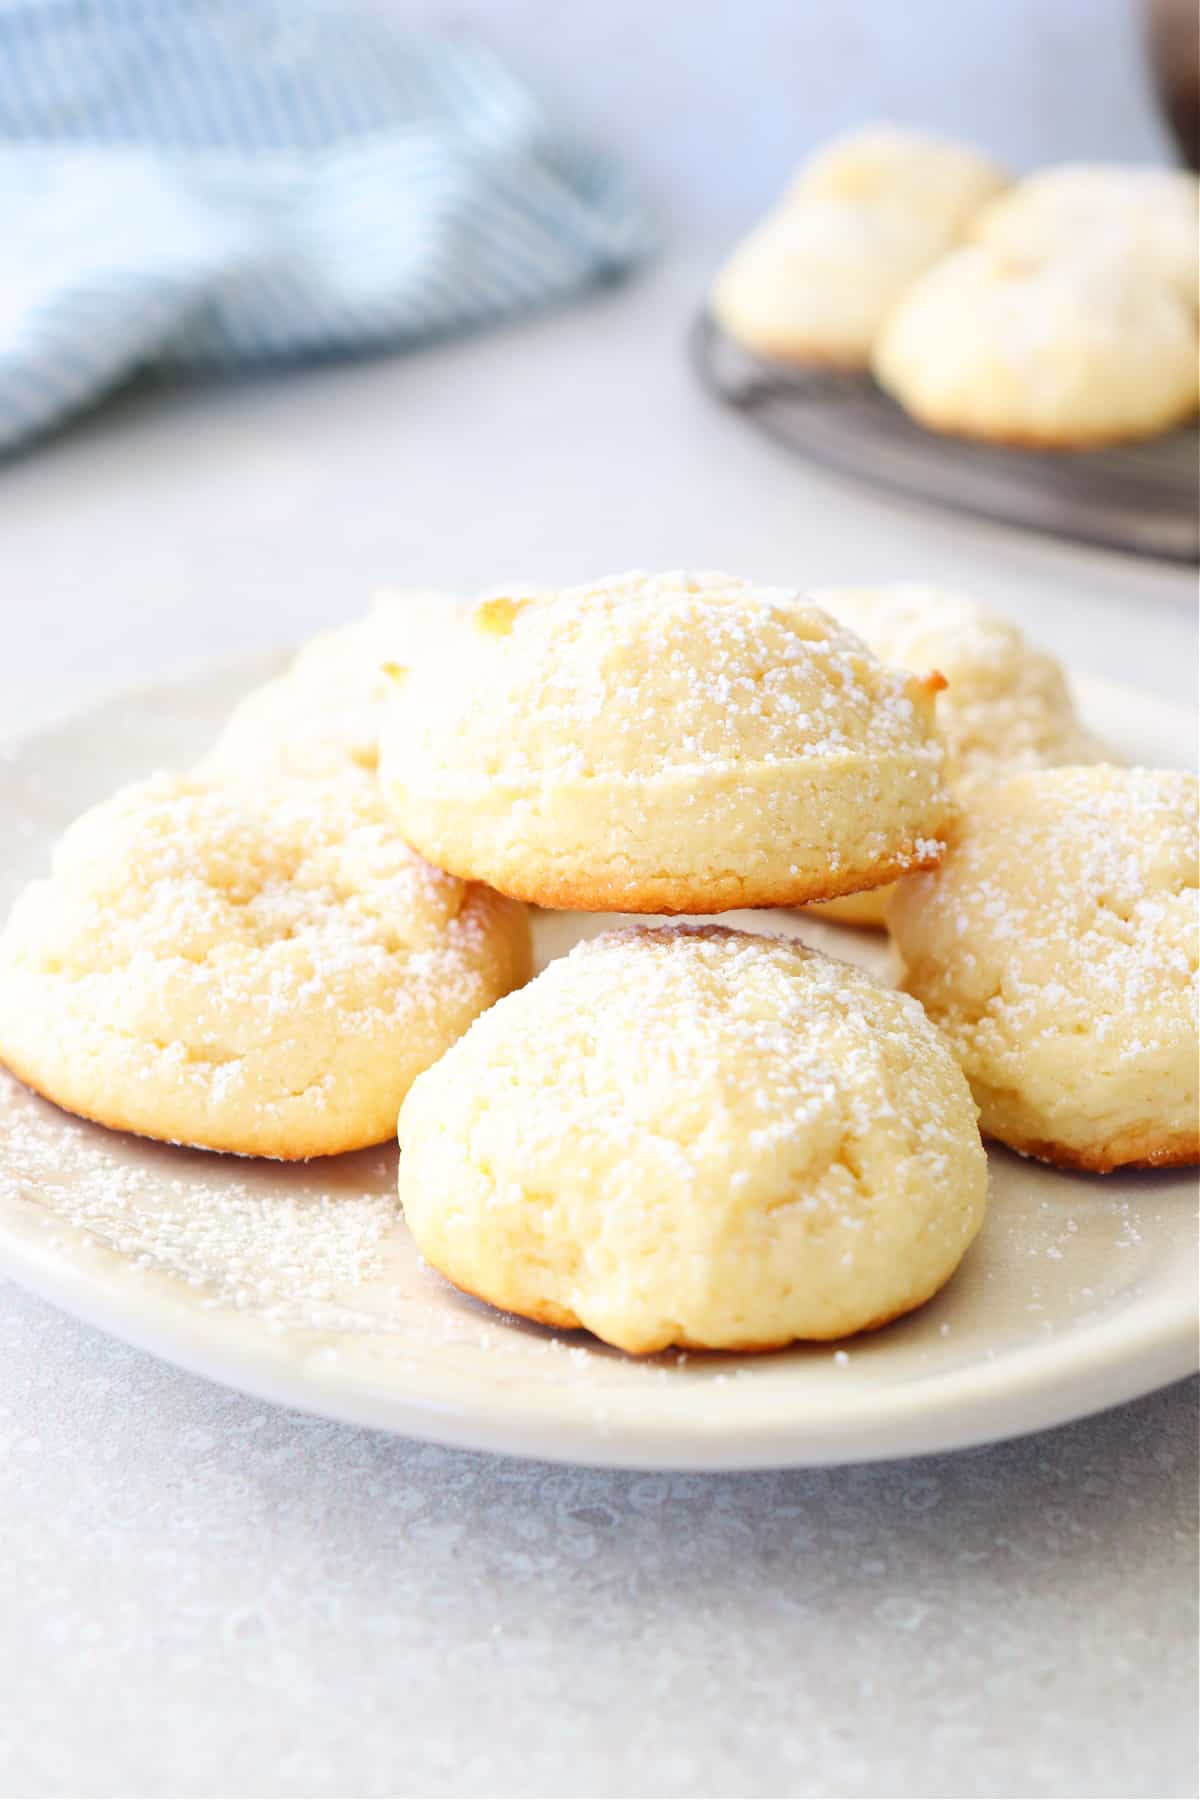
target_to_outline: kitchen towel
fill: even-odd
[[[622,273],[650,249],[653,233],[643,207],[615,163],[565,137],[493,55],[471,40],[406,31],[383,12],[342,0],[0,0],[0,451],[21,445],[144,368],[203,370],[404,347],[531,309]]]

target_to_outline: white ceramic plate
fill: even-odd
[[[920,1312],[870,1337],[756,1358],[691,1355],[632,1361],[580,1334],[556,1334],[501,1316],[457,1294],[419,1262],[394,1205],[394,1152],[385,1149],[295,1167],[162,1147],[69,1118],[0,1073],[0,1261],[12,1277],[73,1313],[186,1368],[247,1391],[315,1413],[448,1443],[568,1461],[643,1467],[714,1469],[862,1460],[948,1449],[1050,1425],[1138,1395],[1197,1367],[1195,1184],[1187,1172],[1100,1179],[1063,1175],[995,1151],[989,1222],[953,1282]],[[29,875],[44,869],[52,839],[86,804],[153,767],[187,763],[206,743],[238,694],[273,670],[261,659],[118,699],[4,753],[0,763],[0,832],[8,849],[0,907]],[[1195,738],[1191,717],[1156,700],[1091,680],[1078,684],[1087,719],[1130,761],[1187,763]],[[862,962],[887,956],[877,939],[783,912],[740,916],[752,928],[796,933]],[[537,925],[543,959],[609,920],[545,914]]]

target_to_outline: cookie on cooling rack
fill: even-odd
[[[888,919],[905,966],[904,984],[946,1034],[973,1087],[984,1132],[1022,1152],[1058,1164],[1092,1170],[1193,1162],[1198,1154],[1197,950],[1200,933],[1197,880],[1197,782],[1187,773],[1101,766],[1031,771],[973,795],[958,840],[937,873],[900,883]]]
[[[954,251],[917,280],[888,319],[874,347],[873,368],[879,382],[919,422],[934,430],[1033,448],[1084,449],[1155,435],[1190,418],[1197,406],[1197,345],[1194,316],[1175,292],[1125,258],[1091,255],[1036,261],[981,244]]]
[[[1106,759],[1106,750],[1079,722],[1062,668],[1053,657],[1031,644],[1011,621],[967,595],[916,582],[869,588],[834,588],[816,591],[812,597],[841,623],[857,633],[880,659],[924,676],[939,670],[948,684],[937,705],[937,728],[947,748],[947,776],[961,799],[974,787],[1032,767],[1090,763]],[[822,910],[843,922],[883,927],[891,886],[835,900]]]
[[[1145,277],[1165,282],[1195,311],[1200,277],[1200,181],[1188,171],[1168,168],[1075,164],[1046,168],[1025,178],[987,204],[972,218],[969,236],[1013,259],[1071,259],[1081,253],[1128,257]]]
[[[531,950],[523,908],[430,867],[400,842],[366,778],[253,785],[162,775],[122,790],[73,824],[56,849],[51,876],[24,889],[0,938],[0,1059],[27,1084],[65,1108],[107,1125],[193,1146],[289,1159],[334,1153],[384,1141],[393,1135],[397,1109],[412,1080],[453,1042],[479,1012],[529,976]]]
[[[838,139],[811,157],[778,206],[737,249],[714,283],[712,311],[725,330],[748,349],[781,360],[863,369],[884,320],[916,276],[960,238],[975,210],[1001,189],[1006,178],[991,162],[968,147],[889,127],[870,127]]]
[[[453,613],[455,602],[446,595],[422,590],[382,590],[366,617],[321,633],[305,644],[282,674],[250,692],[233,711],[217,739],[198,766],[200,773],[236,777],[336,777],[353,770],[374,770],[378,757],[379,720],[388,692],[387,664],[404,660]]]
[[[886,667],[796,589],[759,587],[723,574],[629,575],[561,592],[488,599],[434,645],[403,684],[383,730],[380,781],[404,839],[437,866],[547,907],[647,913],[711,913],[739,907],[786,906],[852,892],[937,861],[955,809],[943,781],[943,751],[933,724],[936,682]]]
[[[755,1351],[874,1328],[924,1302],[948,1280],[983,1222],[988,1177],[970,1093],[948,1049],[916,1002],[798,944],[715,927],[617,931],[581,944],[479,1020],[441,1062],[416,1081],[400,1113],[400,1197],[421,1254],[458,1286],[505,1309],[559,1328],[582,1327],[634,1354],[673,1346]]]

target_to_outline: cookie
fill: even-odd
[[[51,876],[24,889],[0,938],[0,1061],[49,1100],[106,1125],[193,1146],[289,1159],[334,1153],[384,1141],[392,1135],[398,1106],[412,1080],[458,1037],[475,1015],[530,974],[530,945],[523,908],[429,867],[402,844],[381,811],[374,785],[361,778],[252,785],[161,775],[123,790],[76,821],[57,846]]]
[[[970,145],[898,127],[878,123],[840,135],[810,157],[788,190],[788,201],[818,199],[902,214],[923,223],[930,232],[948,244],[963,234],[981,207],[1006,188],[1009,178],[1001,168]]]
[[[934,727],[934,682],[888,669],[795,589],[759,587],[726,575],[629,575],[559,593],[488,599],[433,647],[401,686],[382,733],[381,785],[406,841],[437,866],[546,907],[646,913],[711,913],[738,907],[787,906],[880,884],[904,869],[936,863],[954,809],[942,777],[943,752]]]
[[[917,1003],[799,944],[716,927],[616,931],[585,942],[475,1024],[453,1050],[414,1084],[400,1114],[400,1193],[406,1220],[423,1256],[459,1287],[509,1311],[561,1328],[583,1327],[624,1350],[641,1355],[674,1346],[746,1351],[870,1330],[923,1303],[948,1280],[980,1227],[986,1202],[986,1165],[967,1083]]]
[[[198,765],[200,774],[267,777],[337,777],[349,771],[373,771],[377,765],[379,721],[389,693],[388,665],[411,658],[414,648],[452,616],[456,602],[446,595],[422,590],[387,590],[378,595],[367,617],[319,634],[305,644],[282,674],[250,692],[236,707],[216,741]]]
[[[1182,772],[1100,766],[1026,772],[972,796],[959,838],[937,873],[900,883],[888,919],[905,967],[904,984],[946,1034],[973,1087],[984,1132],[1024,1153],[1060,1165],[1096,1171],[1196,1161],[1198,1150],[1197,950],[1200,927],[1197,882],[1197,780]]]
[[[917,280],[888,319],[874,347],[873,370],[880,384],[919,422],[937,431],[1037,448],[1084,449],[1155,435],[1190,418],[1198,403],[1195,319],[1174,291],[1124,260],[1095,256],[1037,262],[1009,255],[984,244],[956,250]]]
[[[1013,259],[1074,258],[1081,253],[1128,257],[1144,274],[1164,281],[1195,311],[1200,270],[1200,182],[1188,171],[1167,168],[1077,164],[1046,168],[1024,179],[987,204],[972,219],[969,236]]]
[[[1104,761],[1107,751],[1079,722],[1062,669],[1055,659],[1029,642],[1015,624],[967,595],[920,583],[899,583],[876,588],[819,589],[813,597],[840,622],[858,634],[879,658],[923,676],[938,670],[949,684],[937,703],[937,727],[947,749],[947,774],[961,800],[979,783],[994,781],[1024,768]],[[829,902],[827,914],[847,923],[883,927],[890,886]]]
[[[743,347],[773,360],[857,370],[867,367],[872,347],[887,317],[913,282],[945,249],[941,239],[904,215],[839,201],[812,199],[788,203],[771,212],[737,248],[714,282],[710,309],[721,327]]]
[[[1005,179],[993,165],[970,148],[880,126],[851,134],[817,153],[803,169],[782,202],[737,249],[713,285],[712,310],[726,331],[749,349],[777,359],[864,368],[881,325],[914,279],[958,240],[975,210],[1001,188]]]

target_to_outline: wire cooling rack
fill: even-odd
[[[696,372],[711,393],[798,455],[892,491],[1065,538],[1179,562],[1200,562],[1200,430],[1191,427],[1132,445],[1088,452],[1044,452],[989,445],[932,433],[917,424],[865,374],[779,364],[754,356],[729,339],[706,311],[694,323],[689,344]]]

